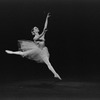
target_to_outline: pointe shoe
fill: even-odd
[[[6,53],[13,54],[13,52],[9,50],[5,50]]]
[[[60,76],[57,74],[55,74],[54,77],[59,79],[62,80]]]

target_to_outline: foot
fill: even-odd
[[[55,74],[54,77],[59,79],[62,80],[60,76],[57,74]]]
[[[13,52],[9,50],[5,50],[6,53],[13,54]]]

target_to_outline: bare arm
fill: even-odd
[[[43,31],[47,29],[48,19],[50,17],[50,13],[48,13],[46,19]]]
[[[44,26],[43,32],[41,33],[40,37],[43,36],[46,32],[47,31],[48,19],[50,17],[50,13],[48,13],[46,19]]]

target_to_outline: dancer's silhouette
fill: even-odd
[[[41,63],[45,63],[54,75],[54,77],[59,78],[61,80],[60,76],[58,75],[52,66],[49,60],[49,53],[47,47],[45,45],[45,34],[47,30],[48,19],[50,16],[50,15],[48,12],[46,19],[43,31],[39,36],[39,29],[36,27],[34,27],[31,31],[32,35],[34,35],[33,41],[27,40],[18,40],[18,43],[20,47],[19,46],[19,51],[4,50],[7,52],[5,53],[12,54],[21,55],[23,57],[27,57],[29,59],[34,60]]]

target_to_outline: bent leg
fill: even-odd
[[[56,72],[49,61],[50,60],[46,57],[45,56],[44,61],[48,67],[50,71],[54,74],[54,77],[59,78],[61,81],[62,79],[61,78]]]

